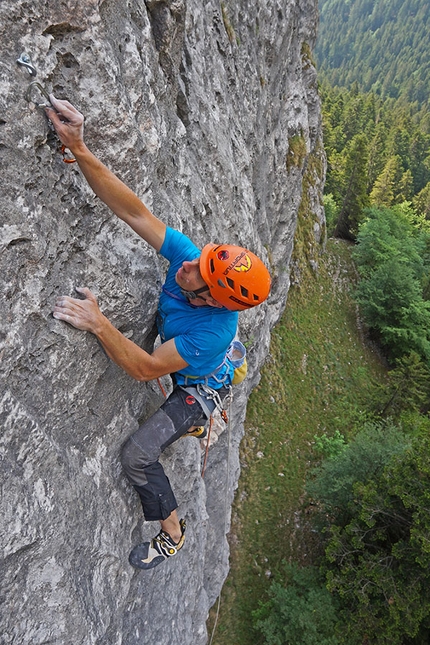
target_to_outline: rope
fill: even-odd
[[[226,489],[224,508],[224,535],[227,535],[227,526],[228,504],[228,495],[227,495],[230,476],[230,472],[231,440],[231,416],[232,396],[230,396],[229,407],[227,430],[228,443],[227,464],[226,485]],[[216,614],[209,645],[212,645],[213,640],[215,633],[218,621],[220,610],[221,596],[221,592],[218,597]],[[209,440],[208,443],[209,446]]]
[[[157,378],[157,381],[161,391],[164,396],[164,398],[167,398],[167,394],[165,389],[161,382],[160,378]]]
[[[211,432],[212,430],[213,421],[213,417],[211,414],[208,432],[206,446],[203,465],[202,470],[201,477],[204,478],[205,471],[206,469],[206,465],[209,449]]]

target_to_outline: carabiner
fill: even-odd
[[[63,143],[60,148],[60,152],[62,153],[64,162],[69,164],[71,163],[75,163],[76,161],[76,159],[72,157],[73,158],[67,158],[66,155],[66,147]]]
[[[29,84],[25,97],[28,102],[34,103],[37,108],[51,108],[52,106],[50,102],[49,94],[43,86],[37,81],[34,81]],[[37,89],[40,94],[47,100],[47,103],[38,102],[34,100],[34,90]]]

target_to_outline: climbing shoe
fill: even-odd
[[[199,426],[201,427],[197,427],[194,431],[189,431],[182,436],[191,436],[196,437],[200,439],[206,438],[207,434],[207,431],[205,426]]]
[[[185,533],[186,523],[184,519],[180,519],[180,523],[182,534],[178,543],[174,542],[168,533],[162,530],[151,541],[142,543],[136,546],[131,552],[129,558],[129,562],[133,567],[147,570],[155,567],[177,553],[183,546],[185,539]]]

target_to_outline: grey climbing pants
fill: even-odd
[[[166,519],[178,505],[165,472],[158,460],[162,452],[175,441],[181,437],[193,426],[205,425],[208,417],[202,406],[192,394],[176,386],[171,394],[162,405],[126,442],[122,451],[122,465],[132,485],[139,494],[145,519],[149,521]],[[215,406],[214,402],[206,399],[207,407],[211,413]]]

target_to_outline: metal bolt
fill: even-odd
[[[34,77],[38,74],[37,73],[36,69],[32,63],[29,55],[24,52],[21,55],[17,60],[16,62],[20,65],[26,68],[29,74],[33,77]]]

